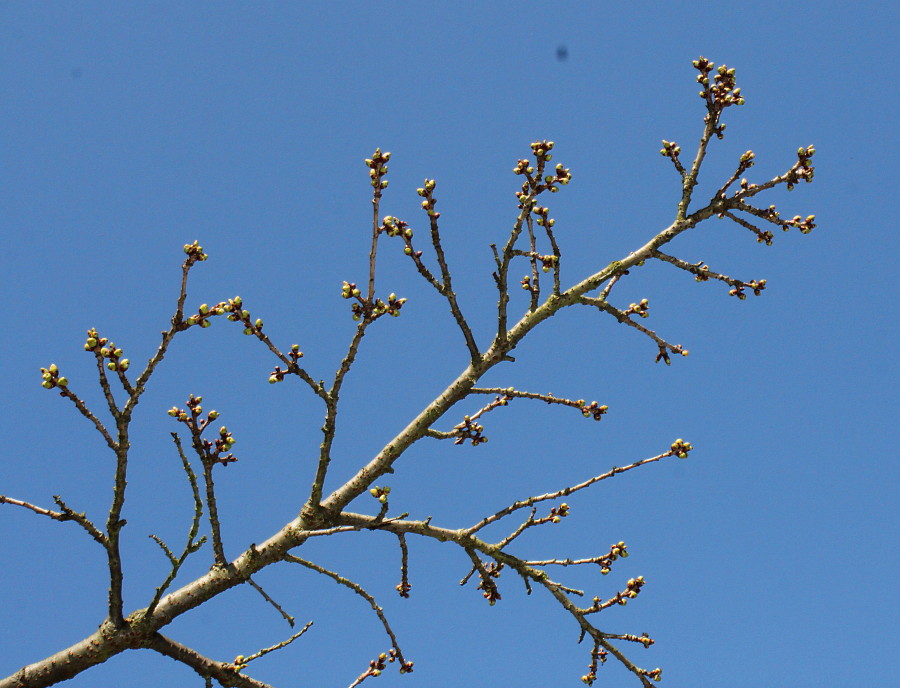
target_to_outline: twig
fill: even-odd
[[[409,664],[404,658],[396,637],[382,609],[371,595],[360,585],[334,572],[307,560],[286,553],[283,558],[289,562],[296,563],[331,578],[336,582],[352,590],[366,600],[370,605],[382,624],[403,667]]]
[[[267,594],[263,588],[250,578],[248,576],[247,581],[253,588],[257,590],[264,599],[277,610],[280,614],[289,624],[293,628],[295,624],[295,618],[285,612],[283,608],[272,598]],[[295,638],[307,629],[304,628]],[[310,622],[307,627],[313,623]]]
[[[464,531],[468,535],[472,535],[487,526],[520,509],[530,507],[539,502],[556,499],[567,496],[613,476],[676,454],[672,449],[656,456],[644,459],[622,467],[614,467],[608,471],[575,485],[542,495],[530,497],[524,500],[518,501],[490,516],[486,517]]]

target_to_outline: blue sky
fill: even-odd
[[[614,296],[623,303],[650,298],[650,327],[692,352],[669,367],[655,364],[652,342],[587,309],[560,314],[518,347],[516,364],[494,370],[486,382],[607,403],[611,412],[598,424],[541,404],[514,403],[486,419],[487,446],[421,442],[403,458],[391,480],[393,508],[457,529],[522,497],[549,491],[664,450],[678,436],[694,443],[692,458],[647,466],[571,499],[572,516],[523,540],[516,552],[534,557],[594,555],[625,539],[632,556],[605,579],[591,571],[565,571],[556,577],[604,598],[636,574],[649,582],[632,605],[604,611],[604,631],[651,634],[658,644],[631,654],[641,666],[664,668],[663,686],[851,686],[883,684],[897,644],[897,462],[891,435],[896,409],[894,217],[887,212],[896,184],[895,14],[888,4],[758,2],[728,11],[718,3],[377,3],[4,3],[0,4],[0,101],[4,299],[8,322],[0,366],[5,391],[0,493],[50,507],[56,494],[101,521],[110,497],[112,456],[70,404],[41,389],[38,369],[54,361],[100,413],[92,362],[81,349],[87,327],[97,327],[139,362],[150,355],[174,308],[182,245],[197,238],[211,257],[192,273],[189,306],[240,295],[279,344],[300,343],[311,374],[328,379],[340,360],[353,328],[339,285],[365,278],[371,208],[364,160],[379,146],[393,154],[384,211],[426,228],[415,190],[426,176],[437,180],[443,234],[459,297],[482,346],[488,342],[496,301],[489,244],[503,241],[516,215],[512,167],[535,139],[552,139],[574,182],[549,200],[563,254],[564,287],[635,249],[671,222],[680,191],[676,174],[658,152],[663,137],[693,151],[704,111],[689,62],[700,55],[735,67],[748,104],[726,111],[727,139],[712,144],[697,198],[706,198],[749,148],[759,161],[747,176],[761,182],[789,168],[798,146],[816,144],[816,183],[768,196],[785,215],[817,215],[813,234],[779,233],[767,248],[732,223],[710,222],[669,245],[672,254],[743,279],[768,279],[765,293],[742,302],[667,265],[651,265],[623,281]],[[236,328],[219,323],[177,338],[134,419],[125,537],[126,608],[143,608],[168,569],[149,532],[179,544],[190,519],[190,492],[169,439],[168,408],[200,393],[236,434],[238,461],[217,477],[226,551],[233,556],[293,518],[308,488],[319,437],[319,407],[303,387],[265,383],[275,361]],[[383,605],[416,671],[369,680],[373,686],[578,685],[589,659],[572,620],[544,595],[526,596],[513,576],[500,577],[503,601],[490,608],[474,588],[457,585],[469,566],[459,551],[429,542],[410,541],[412,598],[398,599],[399,552],[390,538],[369,533],[311,543],[305,555],[365,584]],[[386,241],[379,263],[382,289],[410,298],[402,317],[376,324],[347,383],[329,490],[371,457],[466,365],[465,348],[445,309],[392,243]],[[82,531],[7,505],[0,508],[3,567],[0,676],[67,646],[93,631],[105,615],[106,577],[102,552]],[[285,566],[257,579],[299,622],[316,621],[306,638],[253,664],[251,675],[278,686],[346,686],[388,643],[364,601],[330,582]],[[171,624],[168,635],[220,660],[251,652],[287,637],[288,626],[250,588],[234,590]],[[71,686],[188,684],[199,679],[186,667],[146,651],[125,653],[69,682]],[[597,685],[636,685],[610,661]],[[182,584],[209,568],[208,548],[187,564]]]

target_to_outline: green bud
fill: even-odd
[[[68,381],[66,377],[60,377],[57,381],[57,385],[64,388],[68,386]]]
[[[111,362],[107,363],[107,368],[112,371],[116,371],[117,365],[114,361],[109,361]]]
[[[119,365],[120,369],[124,371],[128,369],[130,365],[130,360],[128,359],[122,359],[119,363]]]
[[[249,318],[250,314],[249,311],[245,310],[242,310],[241,315],[241,317],[246,319]]]
[[[218,418],[220,414],[219,413],[219,412],[215,410],[211,410],[209,414],[209,418],[210,420],[214,420]]]
[[[208,305],[204,303],[199,308],[199,313],[204,315],[208,313],[209,311],[209,307]]]
[[[263,320],[258,318],[255,322],[255,326],[260,329],[263,327]]]
[[[210,320],[205,320],[200,323],[201,327],[206,328],[210,327],[212,323],[211,322]]]
[[[252,335],[253,333],[253,329],[251,328],[246,328],[243,330],[243,334],[248,335]]]

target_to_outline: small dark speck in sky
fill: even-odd
[[[568,58],[568,49],[566,45],[560,44],[556,50],[556,56],[558,61],[566,61]]]

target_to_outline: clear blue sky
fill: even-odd
[[[353,330],[340,282],[364,280],[371,208],[364,160],[378,146],[393,152],[384,211],[425,229],[414,188],[436,177],[443,232],[460,299],[484,345],[495,305],[489,243],[502,241],[515,215],[513,164],[537,137],[556,140],[556,159],[573,170],[574,183],[549,199],[563,253],[563,280],[567,285],[635,249],[671,221],[679,192],[675,172],[657,152],[664,137],[692,151],[704,114],[690,62],[700,54],[735,67],[748,104],[726,112],[727,138],[713,143],[700,194],[709,194],[747,148],[757,152],[756,182],[788,169],[800,145],[816,144],[816,183],[770,196],[785,215],[816,213],[818,228],[809,236],[779,233],[767,248],[732,223],[711,223],[670,245],[671,253],[744,279],[768,279],[766,293],[739,303],[725,289],[657,264],[635,274],[613,294],[624,305],[647,296],[653,309],[648,325],[692,352],[669,367],[655,364],[652,342],[586,309],[563,314],[519,347],[517,364],[493,371],[490,383],[601,401],[611,410],[600,424],[539,404],[516,403],[487,419],[488,445],[475,448],[423,442],[403,458],[391,482],[394,508],[458,528],[509,503],[663,451],[678,436],[694,443],[692,458],[648,466],[573,498],[571,517],[522,541],[516,551],[533,557],[591,556],[624,539],[633,555],[605,579],[591,571],[564,571],[557,578],[604,598],[635,574],[650,581],[634,603],[604,612],[604,631],[652,634],[658,644],[630,653],[643,667],[662,667],[669,688],[886,685],[896,660],[898,539],[896,430],[896,219],[887,209],[896,192],[896,11],[888,4],[754,2],[727,9],[720,3],[463,3],[283,3],[5,3],[0,4],[0,211],[6,332],[0,366],[5,391],[0,493],[51,507],[54,493],[101,522],[110,497],[112,456],[70,404],[41,388],[38,368],[54,362],[101,413],[92,361],[81,349],[87,327],[97,327],[138,362],[148,358],[173,311],[183,244],[198,238],[211,257],[193,272],[189,305],[240,295],[280,344],[300,343],[313,376],[330,377]],[[274,361],[236,328],[219,323],[179,338],[137,411],[126,514],[127,609],[143,608],[168,569],[149,532],[178,545],[189,527],[190,493],[167,434],[176,428],[164,410],[200,393],[235,433],[239,460],[217,477],[226,549],[233,556],[293,518],[307,490],[319,437],[319,407],[299,385],[265,383]],[[391,538],[368,533],[313,543],[306,555],[367,585],[389,615],[416,673],[370,680],[381,686],[577,686],[589,660],[572,620],[541,593],[527,599],[513,576],[500,578],[503,601],[490,608],[473,587],[459,588],[468,561],[451,547],[411,541],[412,599],[398,599],[399,552]],[[465,350],[445,309],[389,241],[380,264],[382,288],[410,298],[402,316],[373,327],[348,383],[330,489],[370,457],[465,365]],[[105,615],[106,576],[101,549],[77,528],[7,506],[1,507],[0,676],[92,633]],[[291,647],[254,663],[251,675],[278,686],[346,686],[388,643],[363,600],[310,573],[285,567],[257,578],[311,632]],[[168,626],[168,635],[226,661],[286,638],[288,627],[250,588],[230,592]],[[147,651],[122,654],[69,685],[201,685],[190,669]],[[636,685],[610,661],[598,686]],[[184,583],[207,569],[206,549],[186,569]]]

